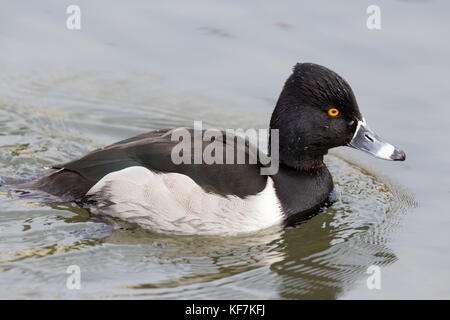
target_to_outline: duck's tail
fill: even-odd
[[[64,202],[81,201],[88,190],[92,187],[93,183],[90,182],[77,173],[66,169],[61,169],[59,170],[53,170],[47,175],[39,177],[14,177],[6,175],[0,175],[0,187],[14,193],[20,197],[25,198],[39,199],[42,202]]]

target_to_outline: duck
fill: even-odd
[[[277,171],[270,174],[261,174],[261,169],[267,165],[258,160],[251,163],[175,163],[172,156],[174,148],[177,144],[172,135],[182,130],[195,136],[193,127],[186,127],[152,131],[102,147],[72,161],[52,165],[49,171],[43,176],[20,185],[22,189],[37,190],[65,202],[71,201],[81,203],[94,216],[118,219],[156,232],[197,235],[222,235],[255,232],[274,226],[285,227],[294,225],[315,215],[325,206],[331,205],[336,199],[332,177],[323,160],[329,149],[344,146],[355,148],[385,160],[404,161],[406,156],[403,151],[386,142],[370,129],[360,111],[354,94],[349,84],[335,72],[323,66],[312,63],[296,63],[285,83],[270,119],[270,134],[277,132],[277,149],[270,141],[267,154],[277,153],[278,162]],[[252,144],[245,138],[245,143],[236,145],[248,158]],[[231,140],[235,142],[242,138],[235,134]],[[206,149],[208,145],[202,141],[201,148]],[[226,135],[226,131],[220,131],[222,136]]]

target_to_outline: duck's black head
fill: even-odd
[[[323,166],[323,155],[327,153],[328,149],[340,146],[350,146],[370,153],[380,158],[391,160],[405,160],[404,152],[383,141],[368,128],[361,114],[351,87],[344,79],[334,72],[320,65],[309,63],[299,63],[294,66],[292,75],[287,79],[271,118],[270,129],[279,129],[279,155],[281,164],[298,169],[308,169]]]

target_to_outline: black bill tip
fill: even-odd
[[[404,151],[396,149],[395,149],[392,155],[391,154],[391,159],[395,161],[404,161],[406,159],[406,155]]]

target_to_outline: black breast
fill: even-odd
[[[283,211],[286,217],[286,225],[292,225],[310,217],[318,211],[328,200],[329,196],[333,189],[333,184],[332,177],[325,165],[322,167],[313,171],[299,171],[280,165],[279,171],[276,175],[272,176],[276,192],[282,206]]]

